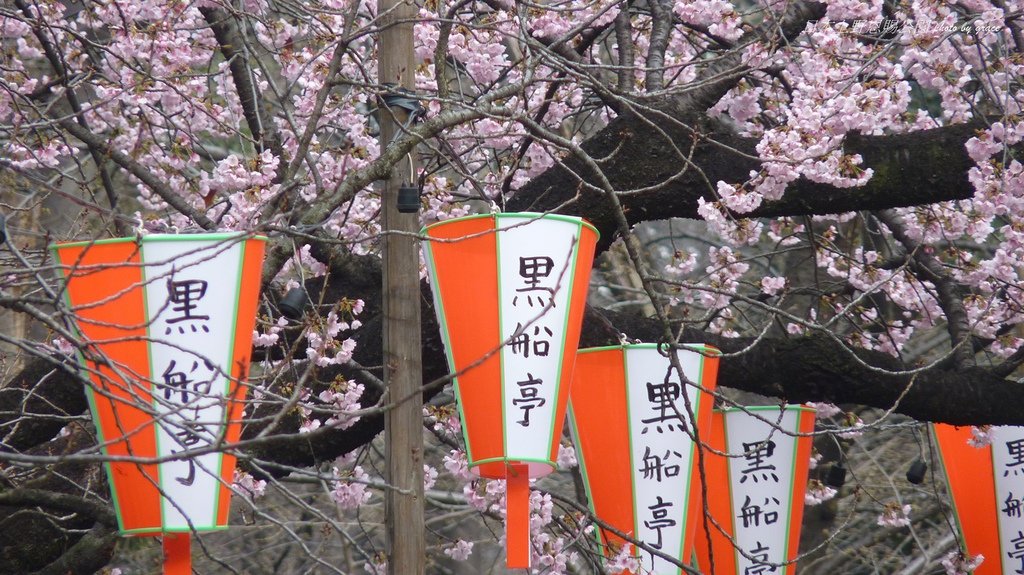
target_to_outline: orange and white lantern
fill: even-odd
[[[530,478],[540,477],[554,470],[587,294],[591,267],[598,235],[594,227],[577,217],[524,213],[469,216],[443,222],[424,228],[424,249],[437,312],[462,419],[470,470],[481,477],[507,479],[507,562],[510,567],[528,567],[530,559],[528,503]]]
[[[697,446],[693,439],[694,429],[705,442],[709,427],[719,360],[716,348],[697,343],[676,351],[682,373],[674,369],[667,352],[653,343],[580,349],[571,389],[570,419],[592,511],[603,523],[659,552],[688,564],[700,507],[700,484],[696,466]],[[683,571],[670,561],[634,546],[643,574],[676,575]],[[626,540],[603,528],[598,536],[609,557],[617,554]]]
[[[816,411],[803,406],[760,406],[718,410],[713,415],[709,444],[712,449],[704,451],[706,476],[708,480],[708,505],[711,552],[705,535],[698,536],[697,554],[699,567],[707,573],[729,574],[740,573],[773,573],[779,575],[791,575],[797,571],[793,559],[797,558],[808,476]]]
[[[934,424],[933,432],[938,444],[950,491],[961,536],[961,549],[967,559],[981,555],[985,559],[971,572],[977,575],[1016,575],[1024,571],[1024,426],[994,426],[986,429],[987,440],[980,442],[974,437],[971,427],[956,427],[944,424]]]
[[[247,377],[257,308],[265,239],[237,233],[204,234],[159,235],[54,245],[51,249],[66,281],[64,294],[85,347],[79,358],[92,383],[87,392],[103,452],[113,458],[159,459],[158,463],[117,460],[105,464],[121,533],[131,535],[183,534],[178,537],[165,537],[165,549],[177,550],[171,560],[187,563],[187,533],[227,528],[235,457],[213,447],[239,440],[245,388],[238,383]],[[179,453],[208,449],[205,453],[176,457]],[[180,565],[175,572],[190,572]]]

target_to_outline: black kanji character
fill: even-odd
[[[185,280],[175,281],[168,278],[167,283],[168,298],[171,305],[171,311],[179,315],[165,320],[169,324],[176,324],[180,322],[192,322],[189,326],[194,333],[200,329],[208,333],[209,329],[204,322],[209,319],[209,316],[196,314],[197,302],[205,296],[209,284],[203,280]],[[186,330],[181,326],[177,326],[179,333],[184,334]],[[173,329],[169,326],[165,329],[165,334],[170,334]],[[197,328],[195,322],[199,322],[199,328]]]

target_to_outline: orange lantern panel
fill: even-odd
[[[934,424],[933,430],[941,455],[948,482],[961,535],[961,549],[970,557],[981,555],[985,558],[974,571],[974,575],[1016,575],[1024,571],[1024,426],[993,426],[986,431],[990,441],[983,445],[976,443],[970,427],[956,427],[944,424]]]

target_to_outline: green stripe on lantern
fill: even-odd
[[[222,404],[221,430],[216,440],[221,441],[225,438],[230,415],[231,383],[235,346],[236,342],[234,337],[237,332],[238,322],[238,305],[233,306],[233,312],[229,330],[230,338],[227,351],[227,360],[224,365],[227,366],[224,375],[222,387],[222,396],[224,400]],[[245,270],[245,257],[248,245],[246,241],[242,241],[239,246],[235,290],[235,302],[240,301],[242,296],[241,292]],[[211,517],[213,528],[217,528],[219,516],[219,504],[222,491],[222,487],[218,483],[213,499],[213,511]],[[222,450],[216,452],[217,461],[214,475],[219,481],[223,481],[223,475],[224,459]],[[241,387],[243,374],[239,368],[239,378],[237,385]]]
[[[581,447],[578,454],[579,467],[583,478],[585,491],[587,498],[588,506],[592,515],[597,516],[593,496],[590,485],[590,478],[588,473],[585,455]],[[572,403],[567,408],[570,425],[570,430],[575,446],[582,446]],[[602,530],[600,527],[594,531],[594,538],[597,543],[599,548],[603,546],[602,538],[601,536]]]
[[[569,330],[570,314],[573,304],[573,290],[582,231],[582,220],[577,218],[577,228],[569,259],[564,273],[569,276],[565,286],[566,290],[566,304],[562,319],[562,337],[561,348],[555,373],[556,377],[555,388],[553,397],[555,404],[552,413],[548,446],[555,446],[560,442],[556,435],[556,426],[555,416],[557,412],[562,382],[563,367],[565,362],[565,355],[569,347],[567,340]],[[557,469],[557,462],[552,459],[551,464],[553,469]],[[557,446],[553,457],[557,458]],[[550,218],[560,220],[562,218]],[[574,345],[578,346],[578,342]]]
[[[427,240],[424,250],[426,263],[430,272],[428,275],[436,313],[439,318],[440,333],[445,349],[452,350],[450,335],[447,326],[448,322],[443,300],[440,294],[439,277],[436,271],[431,240]],[[445,359],[452,377],[453,390],[457,399],[456,404],[459,415],[464,437],[468,437],[468,421],[463,410],[459,380],[456,374],[458,373],[451,353],[445,353]],[[472,448],[468,439],[464,441],[466,447],[467,466],[473,467]],[[421,233],[425,234],[433,226],[422,228]]]
[[[91,375],[86,374],[88,383],[85,387],[85,393],[91,414],[98,414],[98,409],[96,403],[94,383]],[[115,489],[110,488],[110,492],[120,533],[125,533],[123,517],[121,513],[121,506]],[[107,447],[108,441],[98,420],[93,423],[97,434],[97,440],[103,455],[109,456]],[[70,300],[70,294],[67,288],[67,278],[65,274],[62,290],[62,298],[67,309],[71,310],[73,306]],[[113,472],[109,460],[102,463],[102,467],[107,479],[108,485],[112,487],[114,483]],[[66,265],[61,259],[58,247],[56,244],[48,246],[58,266],[62,268]],[[88,364],[84,354],[80,348],[76,348],[76,355],[80,366],[88,372]],[[78,335],[79,339],[84,338],[76,322],[70,322],[70,329]]]
[[[505,365],[506,361],[505,354],[508,347],[504,342],[502,334],[504,302],[502,298],[502,267],[501,250],[502,238],[501,229],[498,223],[503,214],[491,214],[492,222],[492,229],[495,236],[495,267],[494,272],[497,278],[496,284],[497,294],[497,327],[501,346],[498,351],[499,364],[498,369],[499,377],[500,416],[502,435],[502,453],[504,457],[491,459],[488,461],[508,461],[508,438],[507,429],[508,425],[506,409],[506,396]]]
[[[622,357],[622,364],[624,388],[624,395],[626,403],[626,417],[629,451],[629,472],[631,492],[633,527],[632,536],[639,541],[639,513],[638,508],[635,463],[633,456],[634,449],[633,424],[633,407],[630,402],[630,392],[631,382],[629,366],[628,352],[631,346],[624,345],[622,346],[611,346],[603,349],[619,349]],[[637,545],[633,545],[633,557],[640,557],[640,549]]]
[[[157,394],[153,393],[153,379],[157,372],[153,363],[152,344],[153,340],[151,331],[153,322],[149,315],[149,306],[147,288],[150,281],[148,274],[149,268],[146,256],[146,243],[151,240],[143,239],[139,243],[139,248],[142,285],[140,286],[142,298],[143,313],[146,320],[146,350],[147,356],[146,360],[149,366],[149,381],[147,387],[150,394],[151,407],[155,413],[160,413]],[[167,523],[164,510],[164,479],[163,464],[157,464],[157,488],[160,494],[161,498],[157,503],[159,511],[161,527]],[[154,426],[154,440],[157,457],[162,453],[161,446],[161,435],[158,422],[155,420],[150,424]]]
[[[690,516],[689,506],[691,505],[690,497],[693,486],[693,474],[695,467],[698,445],[692,438],[689,453],[689,475],[683,495],[683,528],[680,534],[679,546],[680,552],[685,551],[686,532],[692,528],[689,524]],[[690,424],[694,429],[693,433],[696,433],[701,404],[704,399],[701,384],[703,380],[704,362],[704,355],[699,355],[696,380],[690,383],[695,387],[694,401],[690,405],[690,413],[686,414],[691,417]],[[684,407],[688,396],[685,380],[688,379],[684,373],[679,372],[681,392],[684,398]],[[702,351],[707,349],[703,346],[689,346],[684,350],[699,354],[698,349]],[[676,573],[681,573],[681,568],[675,567]],[[686,561],[686,557],[679,557],[680,562]]]
[[[990,442],[986,449],[988,450],[991,467],[993,471],[992,478],[994,504],[994,509],[1000,510],[999,491],[999,486],[995,478],[995,474],[997,469],[996,462],[996,454],[995,449]],[[1003,549],[1005,539],[1003,531],[1003,524],[997,512],[996,522],[996,528],[998,535],[998,545],[1001,555],[999,559],[999,569],[1002,573],[1004,563],[1006,560],[1006,554]],[[956,499],[951,496],[950,499]]]
[[[62,243],[60,244],[61,248],[127,243],[136,243],[143,244],[153,242],[197,241],[218,241],[236,238],[250,238],[265,241],[269,240],[266,236],[255,234],[248,234],[244,232],[212,232],[208,233],[156,234],[133,237],[111,238]],[[50,246],[51,250],[55,251],[56,246]]]

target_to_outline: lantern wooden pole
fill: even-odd
[[[419,252],[417,242],[413,236],[419,229],[419,215],[398,212],[397,194],[403,182],[416,185],[412,155],[399,163],[383,185],[381,214],[384,233],[383,276],[383,335],[384,379],[388,389],[389,403],[402,401],[387,412],[385,428],[387,480],[393,488],[386,491],[386,511],[388,572],[392,575],[424,575],[425,551],[423,492],[423,438],[421,382],[421,366]],[[414,88],[413,20],[417,11],[410,0],[377,0],[380,18],[378,77],[381,84],[394,84],[409,89]],[[406,113],[397,106],[380,112],[380,140],[382,152],[400,128],[395,122],[406,120]]]

